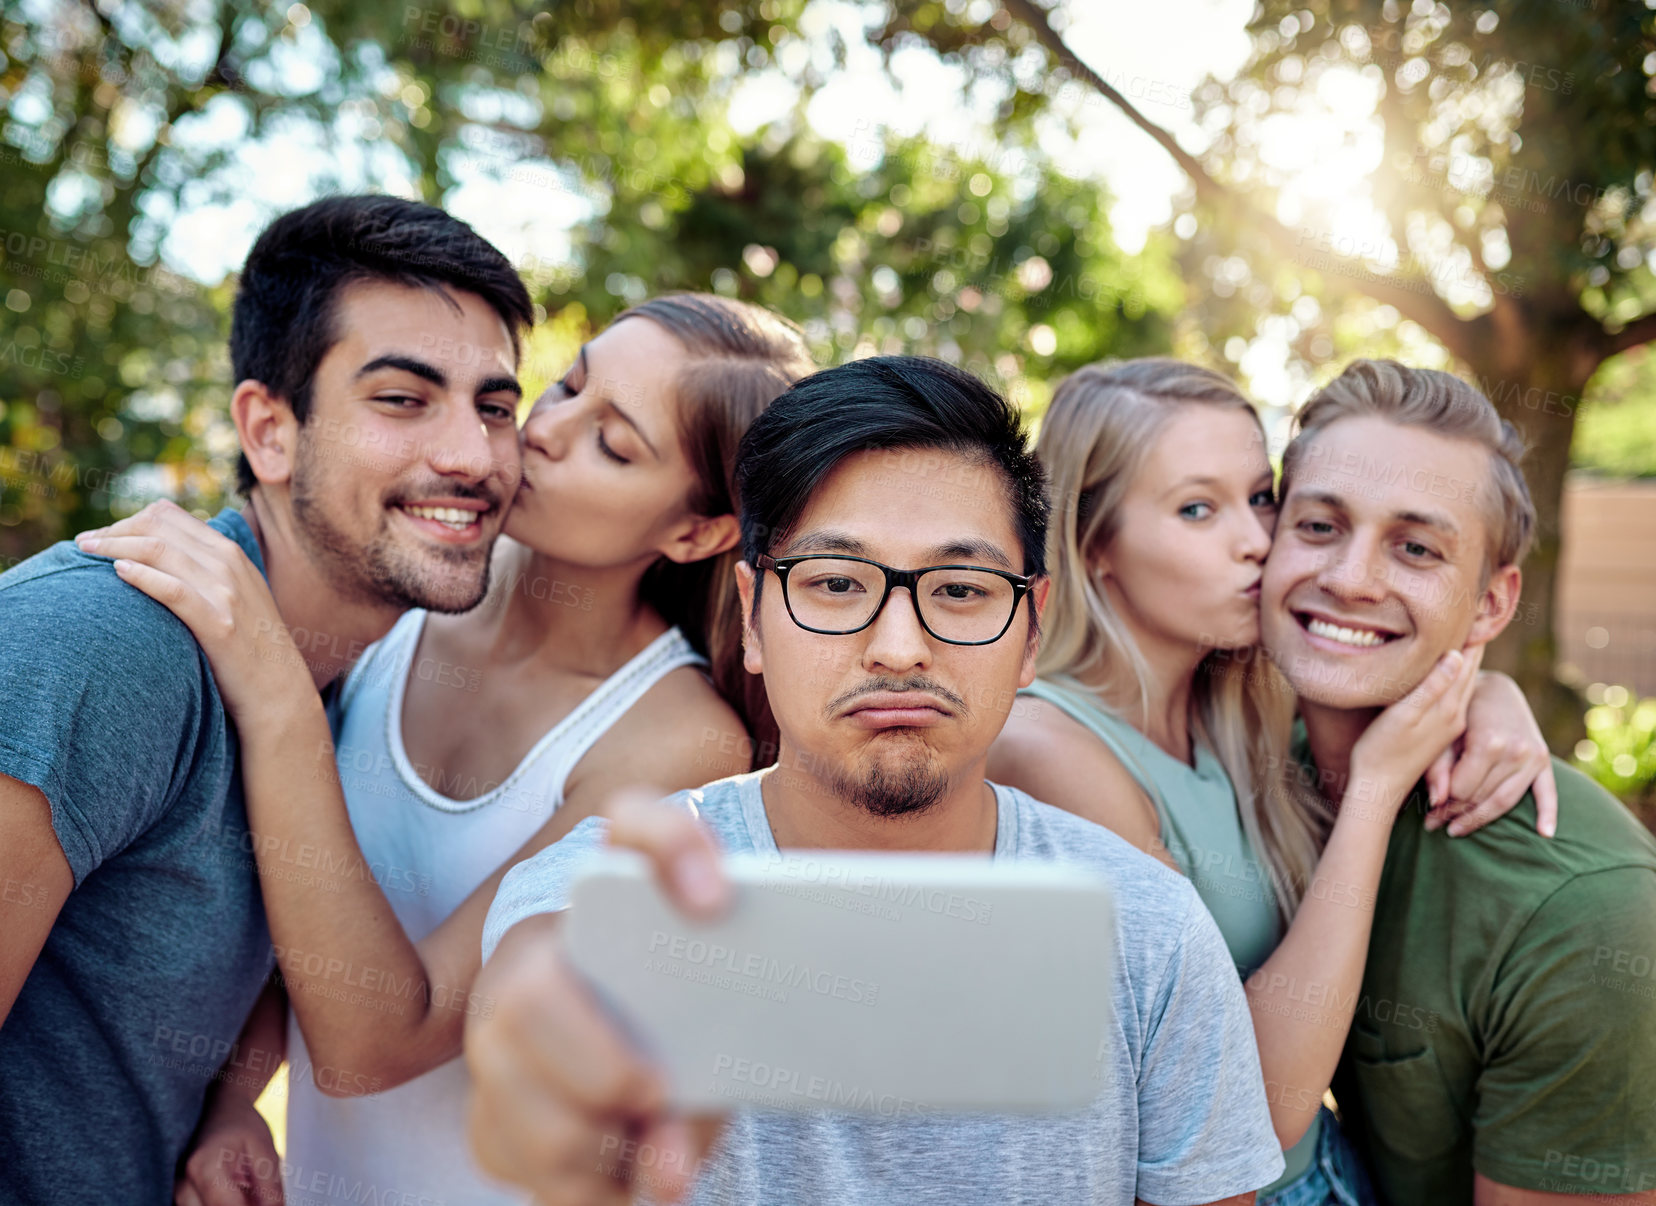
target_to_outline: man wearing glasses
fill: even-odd
[[[1020,687],[1033,679],[1045,579],[1045,484],[1011,406],[973,377],[936,361],[886,357],[855,362],[809,377],[771,405],[745,436],[737,468],[745,558],[739,572],[748,671],[762,674],[781,735],[779,764],[658,802],[626,800],[508,873],[486,923],[480,992],[496,1007],[472,1019],[466,1044],[475,1090],[470,1133],[484,1167],[555,1203],[623,1200],[642,1186],[664,1199],[688,1190],[696,1202],[1246,1202],[1283,1167],[1269,1119],[1247,1005],[1217,929],[1188,882],[1103,829],[984,779],[987,755]],[[660,1078],[617,1030],[565,962],[558,923],[572,875],[603,841],[648,854],[665,891],[689,914],[707,914],[727,891],[716,853],[814,849],[957,852],[1082,861],[1110,879],[1117,901],[1114,1006],[1098,1096],[1087,1110],[1063,1115],[886,1117],[739,1111],[713,1122],[677,1118],[660,1107]],[[625,1156],[650,1151],[648,1167]]]

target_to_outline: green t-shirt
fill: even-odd
[[[1581,773],[1554,759],[1559,798],[1558,835],[1550,840],[1536,834],[1534,797],[1527,795],[1507,816],[1464,838],[1423,830],[1424,794],[1419,788],[1401,813],[1389,842],[1361,994],[1334,1086],[1347,1132],[1365,1153],[1382,1198],[1393,1206],[1471,1204],[1474,1172],[1512,1187],[1560,1193],[1610,1195],[1656,1189],[1656,841],[1620,803]]]

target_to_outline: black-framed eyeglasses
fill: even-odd
[[[976,565],[936,565],[903,571],[866,558],[835,555],[808,554],[781,558],[759,555],[758,567],[775,571],[781,585],[785,605],[794,624],[807,631],[828,635],[846,635],[863,630],[875,621],[894,588],[907,588],[921,627],[934,638],[955,645],[986,645],[999,640],[1009,628],[1020,600],[1028,592],[1032,577]]]

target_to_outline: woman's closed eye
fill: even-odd
[[[613,461],[620,464],[630,464],[631,461],[614,450],[605,438],[601,427],[597,431],[597,443],[601,453]]]

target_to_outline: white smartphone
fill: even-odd
[[[565,924],[568,955],[632,1040],[666,1071],[673,1106],[689,1113],[751,1108],[848,1111],[896,1118],[957,1111],[1054,1112],[1085,1108],[1102,1089],[1103,1050],[1111,1018],[1115,917],[1104,880],[1075,865],[964,856],[818,851],[728,856],[724,865],[735,887],[733,907],[709,925],[684,918],[657,888],[644,858],[630,851],[607,851],[573,882]]]

